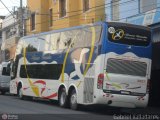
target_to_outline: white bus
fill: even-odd
[[[126,107],[132,108],[139,107],[147,107],[149,94],[148,92],[151,67],[151,32],[149,28],[145,27],[123,23],[109,22],[98,22],[100,23],[91,24],[83,26],[79,26],[32,35],[21,38],[18,44],[14,60],[13,60],[11,73],[12,75],[12,79],[10,83],[10,93],[19,95],[18,96],[22,99],[27,96],[54,100],[58,100],[61,107],[66,107],[68,106],[72,109],[77,109],[79,104],[87,105],[96,104],[105,104],[109,106]]]

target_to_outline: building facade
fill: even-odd
[[[7,61],[11,59],[13,59],[16,47],[16,45],[20,37],[19,34],[19,28],[18,19],[15,18],[17,18],[16,14],[12,14],[14,15],[10,15],[6,16],[2,23],[2,44],[1,48],[2,52],[2,61]]]
[[[37,0],[36,2],[32,0],[28,0],[27,5],[29,8],[31,12],[30,18],[31,19],[27,20],[27,34],[33,34],[37,33],[42,32],[59,29],[64,28],[81,25],[95,22],[105,20],[105,0]]]
[[[20,38],[25,35],[25,26],[26,28],[25,20],[28,19],[28,9],[25,7],[21,7],[23,8],[18,8],[10,14],[6,16],[2,22],[2,30],[1,28],[2,36],[2,40],[1,51],[1,55],[2,57],[1,56],[2,61],[8,61],[14,58],[16,47],[17,44]]]
[[[4,20],[5,16],[0,16],[0,64],[2,61],[2,53],[1,49],[2,43],[2,26],[3,18]]]

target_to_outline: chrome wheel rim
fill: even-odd
[[[70,101],[72,105],[75,105],[77,102],[77,98],[76,94],[73,94],[71,97],[71,101]]]
[[[67,95],[63,92],[62,91],[60,98],[60,105],[63,106],[65,102],[66,96]]]

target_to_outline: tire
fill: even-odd
[[[65,88],[62,88],[59,93],[58,100],[60,108],[61,107],[66,108],[67,106],[67,96]]]
[[[23,90],[22,92],[22,87],[20,85],[18,88],[18,96],[22,101],[24,99]]]
[[[69,100],[70,104],[70,108],[73,110],[77,110],[78,109],[77,96],[76,90],[74,89],[73,91],[72,89]]]

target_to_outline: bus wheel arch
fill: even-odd
[[[76,110],[78,109],[77,96],[77,91],[75,87],[74,86],[70,86],[68,93],[69,100],[69,104],[71,109]]]
[[[66,88],[64,85],[61,85],[58,90],[58,102],[60,107],[66,108],[68,105],[68,100]]]

